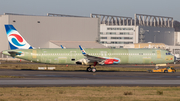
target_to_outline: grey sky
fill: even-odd
[[[175,21],[176,20],[180,21],[180,12],[179,14],[180,6],[180,0],[0,0],[0,15],[1,15],[5,13],[16,13],[20,14],[39,15],[45,15],[48,13],[52,13],[63,14],[72,15],[89,16],[91,12],[92,13],[102,14],[111,15],[125,16],[134,18],[134,13],[143,14],[153,15],[164,16],[173,17]]]

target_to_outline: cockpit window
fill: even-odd
[[[170,51],[169,53],[166,53],[166,55],[171,55]]]

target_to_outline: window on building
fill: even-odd
[[[106,32],[106,35],[116,35],[116,32]]]
[[[133,44],[133,42],[129,42],[129,44]]]
[[[103,44],[107,44],[107,42],[106,41],[102,41],[99,43]]]
[[[116,33],[114,32],[110,33],[113,35],[116,35]]]
[[[124,35],[129,35],[129,32],[125,32]]]
[[[124,42],[124,44],[129,44],[129,42]]]
[[[106,35],[110,35],[110,32],[106,32]]]
[[[112,30],[112,28],[107,28],[107,30]]]
[[[112,28],[112,30],[116,30],[116,28]]]
[[[101,37],[101,39],[107,39],[107,37]]]
[[[133,28],[127,28],[127,30],[133,30]]]
[[[117,28],[117,30],[122,30],[122,28]]]
[[[124,35],[124,33],[122,32],[120,32],[120,35]]]

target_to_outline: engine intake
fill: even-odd
[[[80,60],[79,60],[75,63],[78,65],[88,65],[89,61],[89,60],[85,58]]]

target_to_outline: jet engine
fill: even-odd
[[[88,59],[84,58],[85,59],[81,59],[76,62],[77,65],[88,65],[89,61]]]

